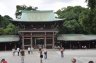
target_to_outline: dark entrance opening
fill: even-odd
[[[90,48],[96,48],[96,41],[91,41],[90,44]]]
[[[70,49],[70,42],[68,41],[62,41],[61,44],[61,46],[65,48],[66,49]]]
[[[34,48],[37,48],[42,47],[43,49],[44,45],[44,38],[33,38],[33,43],[32,44]]]
[[[0,43],[0,51],[1,51],[5,50],[5,43]]]

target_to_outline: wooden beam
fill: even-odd
[[[33,47],[33,46],[32,42],[33,44],[32,40],[33,42],[32,37],[32,32],[31,34],[31,47]]]
[[[44,47],[46,48],[46,33],[45,31],[44,43]]]

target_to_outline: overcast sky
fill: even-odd
[[[87,7],[87,2],[86,4],[85,0],[0,0],[0,15],[5,16],[3,15],[8,15],[15,19],[15,17],[16,5],[25,5],[29,6],[38,7],[38,10],[50,10],[57,11],[57,10],[62,8],[63,7],[71,6],[75,6],[79,5],[83,7]]]

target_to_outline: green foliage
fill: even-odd
[[[94,10],[96,7],[96,0],[86,0],[87,4],[88,2],[88,7],[92,10]]]
[[[10,16],[6,15],[4,17],[0,15],[0,28],[4,28],[10,23],[10,19],[12,19]]]
[[[4,34],[3,33],[3,28],[0,28],[0,35]]]
[[[61,32],[59,33],[76,33],[91,34],[96,34],[96,0],[86,0],[88,3],[88,7],[90,8],[83,8],[80,6],[76,6],[74,7],[70,6],[66,8],[63,8],[59,10],[56,12],[58,15],[58,17],[64,19],[65,17],[66,21],[65,19],[63,26],[65,26],[61,29],[60,30]]]
[[[38,8],[39,7],[34,7],[30,6],[28,7],[25,5],[18,5],[16,6],[16,10],[15,15],[17,19],[19,15],[20,17],[22,14],[22,10],[37,10]]]
[[[73,7],[71,6],[66,7],[68,8],[64,8],[60,9],[56,12],[58,16],[58,18],[66,19],[64,21],[63,27],[64,26],[61,30],[60,28],[60,33],[84,33],[83,26],[81,23],[82,19],[81,21],[80,16],[82,13],[82,12],[86,11],[86,8],[80,7],[82,6],[77,6]]]
[[[7,24],[9,25],[4,29],[4,34],[7,35],[5,34],[9,35],[8,34],[10,35],[18,33],[14,30],[16,30],[16,27],[11,23]]]
[[[12,19],[11,17],[7,15],[3,16],[0,15],[0,35],[6,35],[7,34],[8,35],[13,34],[17,34],[17,33],[16,29],[17,31],[16,27],[9,21]]]
[[[82,24],[84,25],[84,29],[87,30],[88,33],[91,34],[96,34],[96,11],[94,9],[94,12],[89,11],[87,14],[86,16],[85,14],[85,18],[83,20]]]
[[[85,20],[84,18],[82,23],[84,24],[84,28],[88,31],[89,34],[96,34],[96,0],[85,0],[88,2],[89,12],[87,14],[87,16],[85,16]]]

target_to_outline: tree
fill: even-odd
[[[85,16],[85,18],[83,22],[81,23],[83,23],[85,28],[88,32],[90,34],[96,34],[96,0],[86,0],[88,4],[89,9],[89,13],[88,11],[87,16]]]
[[[60,31],[63,31],[59,33],[84,33],[83,26],[80,20],[80,16],[82,12],[86,10],[87,9],[80,6],[76,6],[74,7],[70,6],[66,7],[68,8],[64,8],[60,9],[56,12],[58,16],[58,18],[65,19],[63,26],[64,26],[62,30],[61,28]],[[64,30],[64,28],[65,28],[65,29]]]
[[[89,32],[89,28],[88,30],[86,24],[90,23],[85,21],[88,20],[87,16],[88,18],[88,14],[90,10],[88,8],[86,9],[83,11],[82,12],[79,17],[79,19],[80,25],[81,23],[84,31],[84,34],[88,34]]]
[[[16,27],[11,23],[7,24],[9,25],[4,29],[4,34],[7,35],[5,34],[9,35],[8,34],[10,35],[17,34]]]
[[[86,0],[87,4],[88,2],[88,7],[92,10],[96,8],[96,0]]]
[[[13,19],[11,17],[7,15],[3,16],[0,15],[0,28],[4,28],[10,23],[10,19]]]
[[[3,28],[0,28],[0,35],[4,34],[3,33]]]
[[[39,7],[34,7],[30,6],[28,7],[25,5],[18,5],[16,6],[16,10],[15,15],[17,19],[19,15],[20,17],[22,14],[22,10],[35,10],[35,12],[38,8]]]
[[[0,15],[0,35],[6,35],[7,34],[8,35],[13,34],[17,34],[17,30],[15,26],[15,25],[12,24],[10,20],[12,20],[12,18],[11,17],[7,15],[3,16]]]

